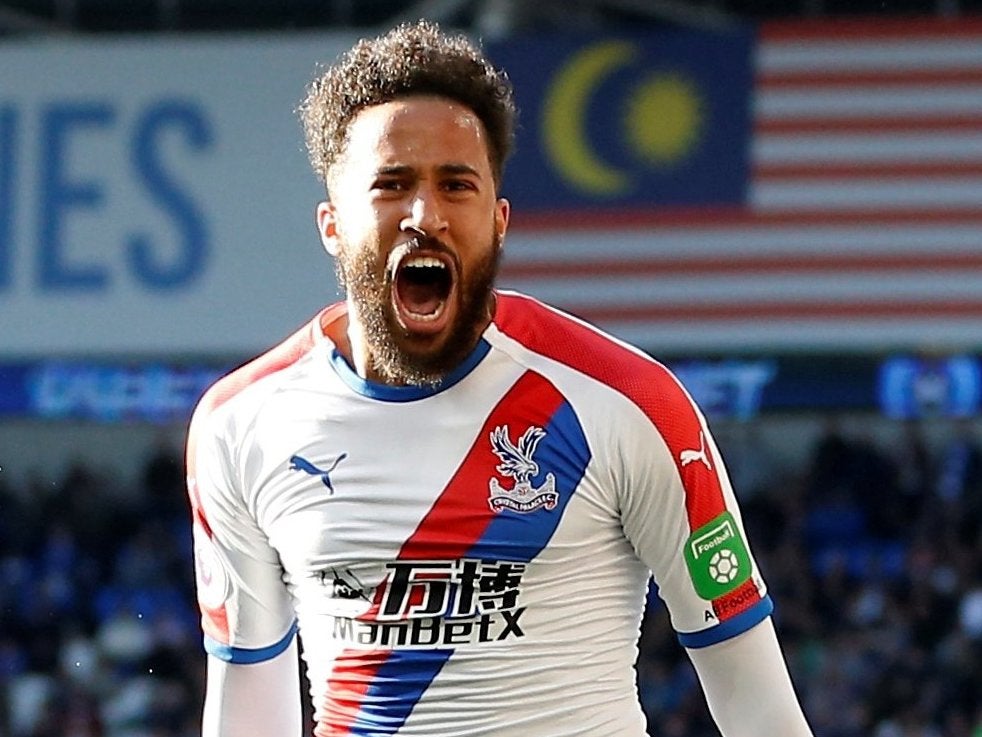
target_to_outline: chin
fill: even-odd
[[[451,330],[444,334],[436,336],[411,336],[400,330],[401,335],[392,335],[392,340],[377,346],[373,363],[376,370],[384,379],[392,383],[420,386],[435,386],[467,358],[479,338],[474,329],[460,330],[458,325],[458,330]]]

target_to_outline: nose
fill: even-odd
[[[401,229],[406,232],[414,232],[429,236],[434,236],[447,229],[448,224],[443,214],[438,194],[431,188],[421,183],[410,200],[408,212],[400,224]]]

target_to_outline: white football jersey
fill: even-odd
[[[471,357],[436,388],[391,387],[365,381],[340,357],[330,336],[344,329],[345,305],[334,305],[277,348],[232,373],[210,389],[195,412],[188,441],[189,489],[194,515],[197,586],[207,652],[234,663],[260,662],[284,651],[298,631],[312,691],[317,736],[643,737],[645,731],[634,667],[649,575],[653,576],[683,646],[704,647],[741,633],[768,616],[772,606],[746,544],[734,495],[703,416],[669,370],[638,351],[561,312],[519,294],[499,291],[495,317]]]

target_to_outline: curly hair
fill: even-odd
[[[404,24],[375,39],[362,39],[308,86],[306,98],[298,109],[304,128],[307,149],[313,169],[323,184],[329,188],[330,172],[343,153],[350,123],[362,109],[412,95],[435,95],[448,98],[469,108],[481,120],[488,137],[490,163],[496,186],[500,186],[504,165],[512,147],[516,112],[511,84],[504,72],[494,68],[479,49],[464,35],[445,35],[434,22],[420,21],[414,24]]]

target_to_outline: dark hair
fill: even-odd
[[[435,95],[448,98],[469,108],[480,119],[488,136],[490,164],[496,185],[500,186],[504,163],[511,151],[514,132],[515,107],[510,83],[504,72],[494,68],[476,46],[464,35],[445,35],[435,23],[421,21],[415,24],[404,24],[375,39],[362,39],[308,86],[306,98],[299,108],[311,164],[318,177],[328,187],[329,172],[341,155],[346,143],[349,124],[362,109],[412,95]]]

